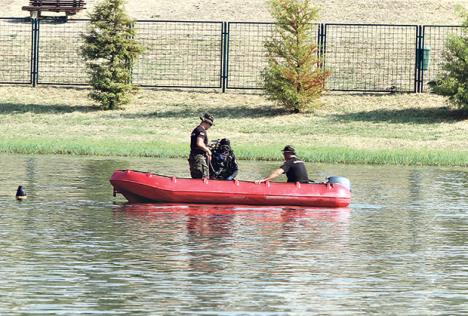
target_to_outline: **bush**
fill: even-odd
[[[90,15],[90,25],[87,34],[83,35],[85,43],[82,48],[82,54],[86,61],[88,71],[91,76],[91,83],[93,90],[90,94],[91,98],[100,103],[102,109],[116,109],[130,102],[132,94],[137,93],[137,87],[131,83],[132,69],[134,61],[142,51],[142,47],[134,40],[135,31],[132,27],[134,22],[127,15],[124,9],[124,0],[103,0]]]
[[[268,64],[262,73],[264,81],[264,87],[268,98],[282,105],[291,112],[302,112],[316,108],[320,105],[320,97],[324,90],[326,78],[331,74],[321,68],[321,62],[317,55],[318,48],[315,37],[316,21],[318,17],[318,10],[311,5],[309,0],[270,0],[270,10],[273,17],[276,21],[274,36],[265,44],[268,54]]]
[[[449,38],[444,55],[443,74],[434,81],[429,83],[434,93],[450,97],[449,101],[464,111],[468,111],[468,10],[460,8],[460,12],[463,18],[464,16],[463,31],[462,36],[453,36]]]

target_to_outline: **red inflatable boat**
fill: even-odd
[[[193,179],[170,177],[150,173],[131,170],[116,170],[111,177],[110,181],[114,188],[114,193],[120,193],[131,203],[143,203],[154,202],[179,203],[227,204],[268,205],[288,205],[322,207],[344,207],[349,206],[351,195],[348,179],[341,177],[330,177],[328,183],[311,183],[313,184],[267,182],[259,184],[247,181],[227,181],[200,179]],[[329,181],[334,179],[338,181]]]

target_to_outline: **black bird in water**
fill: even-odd
[[[23,187],[20,185],[17,190],[16,195],[16,199],[19,200],[23,200],[27,198],[27,196]]]

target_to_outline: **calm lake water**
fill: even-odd
[[[312,179],[321,180],[330,175],[341,175],[350,178],[353,188],[352,205],[347,209],[312,209],[269,207],[172,206],[162,205],[127,205],[121,195],[114,199],[108,179],[115,169],[149,170],[167,175],[188,176],[187,161],[177,160],[44,156],[0,155],[0,315],[314,315],[468,315],[468,170],[464,168],[355,166],[337,165],[308,165]],[[267,174],[279,162],[241,162],[240,179],[253,180]],[[25,187],[29,199],[19,202],[14,198],[18,184]]]

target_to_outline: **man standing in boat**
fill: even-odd
[[[190,172],[192,178],[209,178],[209,165],[212,155],[210,148],[208,146],[208,139],[207,130],[214,124],[214,119],[212,115],[205,113],[201,118],[200,116],[201,122],[191,133],[190,154],[188,161],[189,161]]]
[[[294,182],[309,183],[308,175],[306,170],[305,163],[296,156],[295,150],[292,146],[288,145],[282,150],[285,161],[279,168],[274,170],[269,176],[263,179],[255,181],[257,184],[264,182],[269,181],[279,176],[285,172],[287,177],[287,182]]]

